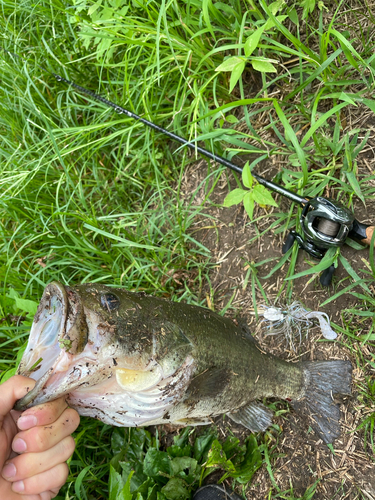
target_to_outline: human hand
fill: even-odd
[[[68,408],[64,398],[28,409],[22,413],[12,410],[16,401],[24,396],[35,384],[34,380],[20,376],[14,376],[0,386],[0,498],[5,500],[50,500],[56,496],[68,475],[68,468],[66,461],[73,453],[75,446],[74,440],[70,435],[79,426],[79,415],[75,410]]]

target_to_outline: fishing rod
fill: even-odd
[[[295,243],[313,257],[317,259],[322,259],[329,248],[341,247],[348,237],[359,241],[364,244],[370,245],[375,226],[368,225],[361,223],[355,218],[354,213],[342,204],[332,199],[319,196],[313,198],[301,196],[263,177],[255,172],[250,173],[256,179],[258,183],[300,205],[302,209],[300,220],[302,235],[292,229],[282,247],[282,253],[286,253]],[[197,145],[178,135],[138,115],[86,88],[75,83],[39,65],[42,70],[49,73],[59,82],[65,83],[83,94],[87,95],[113,109],[119,114],[123,114],[167,136],[173,140],[232,170],[241,175],[244,168],[233,163],[225,158]],[[321,274],[320,281],[323,286],[330,286],[335,267],[333,263]],[[23,60],[21,57],[4,49],[5,52]]]

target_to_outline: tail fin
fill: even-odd
[[[331,443],[340,435],[340,423],[339,425],[340,414],[339,405],[335,403],[333,397],[335,394],[348,395],[351,393],[351,380],[352,366],[349,361],[328,361],[304,362],[303,367],[305,371],[306,391],[303,398],[290,402],[294,409],[310,418],[310,424],[326,444]]]

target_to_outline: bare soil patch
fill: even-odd
[[[363,358],[372,358],[368,347],[354,342],[350,350],[340,334],[335,342],[325,342],[319,329],[314,327],[302,341],[298,354],[286,348],[285,338],[263,335],[264,330],[255,318],[250,286],[244,286],[249,262],[259,262],[269,258],[277,259],[260,266],[258,275],[272,305],[286,275],[286,266],[278,270],[268,279],[262,281],[262,276],[266,276],[280,258],[284,235],[275,235],[274,231],[268,229],[273,220],[271,210],[268,216],[252,224],[241,206],[223,208],[222,203],[228,192],[228,182],[233,188],[237,186],[231,173],[224,172],[205,205],[206,216],[195,221],[194,237],[211,251],[212,259],[216,264],[210,277],[212,289],[201,290],[206,296],[208,306],[218,311],[231,302],[227,315],[244,318],[264,349],[282,358],[292,361],[302,360],[351,359],[354,368],[353,396],[342,403],[342,437],[334,442],[335,455],[322,443],[293,410],[285,417],[279,417],[274,420],[282,429],[281,436],[275,437],[277,444],[272,470],[276,484],[282,491],[287,490],[293,485],[295,498],[302,496],[308,487],[320,480],[314,499],[347,499],[364,498],[375,499],[375,467],[364,445],[364,433],[355,430],[365,415],[375,410],[357,399],[358,385],[364,381],[364,372],[356,367],[355,349],[361,349]],[[358,299],[350,294],[344,294],[324,307],[318,306],[350,283],[347,272],[340,266],[336,271],[332,286],[323,289],[317,277],[311,281],[309,276],[294,280],[292,300],[300,300],[309,310],[320,310],[326,312],[334,323],[344,327],[349,317],[346,310],[358,304]],[[194,204],[202,203],[207,193],[203,182],[207,172],[206,164],[202,161],[191,165],[186,171],[181,193],[189,202],[194,192]],[[277,492],[267,471],[265,467],[259,470],[246,494],[248,499],[266,499],[270,491]],[[368,248],[359,251],[345,245],[341,251],[361,279],[365,277],[366,263],[369,259]],[[245,438],[249,431],[227,419],[218,418],[215,422],[223,436],[231,433]],[[370,222],[370,214],[374,213],[374,202],[365,208],[361,203],[356,203],[355,212],[359,221]],[[370,321],[350,317],[351,324],[355,323],[357,334],[362,335],[370,329]],[[307,269],[310,257],[300,249],[296,268],[296,272]],[[372,150],[368,149],[360,163],[362,175],[369,175],[368,162],[373,160]],[[290,211],[290,202],[278,196],[278,202],[283,210]],[[255,289],[258,304],[264,302],[259,289]],[[288,302],[284,293],[278,303]],[[254,219],[265,210],[258,208]],[[286,409],[287,403],[278,403]],[[323,194],[332,197],[332,192]],[[271,170],[278,167],[272,164]]]

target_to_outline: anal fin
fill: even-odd
[[[273,412],[266,407],[262,404],[254,401],[244,407],[243,407],[234,413],[227,414],[234,421],[244,426],[253,432],[257,432],[264,431],[270,426],[272,422]]]

